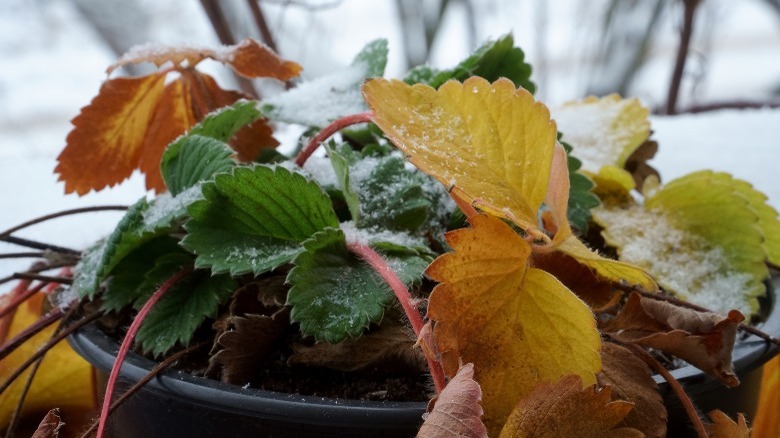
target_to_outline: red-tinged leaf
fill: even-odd
[[[53,409],[49,411],[41,422],[31,438],[57,438],[59,435],[59,431],[64,424],[60,418],[58,409]]]
[[[555,384],[544,382],[536,386],[534,390],[519,402],[507,421],[500,435],[501,438],[526,437],[544,438],[575,437],[579,438],[624,437],[641,437],[645,435],[633,428],[618,427],[632,409],[633,404],[625,401],[612,401],[612,388],[608,386],[599,391],[594,384],[583,389],[580,376],[570,375],[564,377]]]
[[[66,193],[75,192],[82,195],[93,189],[98,190],[115,184],[129,177],[138,164],[143,148],[143,143],[156,108],[163,94],[165,72],[160,72],[139,78],[119,78],[106,81],[101,88],[99,93],[88,106],[84,107],[79,115],[72,121],[74,128],[67,137],[67,145],[58,157],[58,164],[54,171],[59,174],[59,180],[64,181]]]
[[[250,78],[269,77],[285,81],[298,76],[303,68],[295,62],[287,61],[282,59],[268,47],[250,38],[247,38],[238,44],[230,47],[226,55],[222,56],[219,60],[230,65],[237,74]]]
[[[296,63],[282,59],[268,47],[250,38],[246,38],[238,44],[221,48],[217,50],[205,47],[179,46],[174,47],[149,44],[134,47],[106,70],[109,74],[117,68],[132,63],[151,62],[159,67],[167,63],[171,63],[178,68],[192,68],[204,59],[212,59],[229,65],[240,75],[251,78],[262,77],[274,78],[284,81],[288,80],[299,75],[302,67]]]
[[[739,380],[734,373],[731,356],[739,323],[745,319],[740,312],[733,310],[725,317],[711,312],[701,312],[679,307],[669,303],[642,297],[637,294],[632,294],[621,311],[616,317],[604,324],[604,331],[613,333],[613,336],[623,342],[631,342],[648,347],[658,349],[677,356],[707,373],[721,380],[726,386],[733,387],[739,384]]]
[[[460,368],[455,376],[442,391],[435,400],[434,408],[427,416],[417,436],[419,438],[433,438],[466,437],[483,438],[488,436],[487,431],[481,420],[483,411],[480,405],[482,394],[479,384],[473,380],[474,368],[473,364],[466,364]]]
[[[713,421],[714,422],[707,427],[711,438],[749,438],[751,435],[751,430],[747,425],[746,419],[742,413],[738,414],[737,422],[736,422],[723,412],[719,410],[714,410],[708,414]]]
[[[652,376],[652,372],[645,362],[625,348],[613,343],[605,342],[602,346],[602,358],[603,368],[601,373],[597,376],[599,385],[604,386],[610,385],[613,389],[612,399],[632,402],[634,407],[619,425],[636,429],[642,432],[649,437],[665,437],[667,429],[667,412],[657,386]]]
[[[549,210],[545,212],[550,220],[545,220],[545,226],[546,230],[555,236],[549,247],[553,247],[559,244],[568,238],[572,234],[567,215],[567,211],[570,189],[570,183],[567,158],[565,150],[561,144],[556,142],[551,165],[549,183],[546,196],[544,201]],[[545,248],[539,248],[541,251]]]

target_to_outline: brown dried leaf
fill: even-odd
[[[46,415],[34,433],[31,438],[57,438],[59,435],[59,430],[64,424],[61,420],[59,414],[59,409],[51,409]]]
[[[634,407],[620,424],[626,427],[635,428],[650,437],[666,437],[667,412],[650,369],[646,364],[627,349],[613,343],[605,342],[602,346],[602,359],[603,367],[602,371],[597,377],[600,386],[610,385],[613,389],[612,399],[628,401],[634,403]]]
[[[296,63],[282,59],[268,47],[250,38],[246,38],[236,45],[226,46],[216,50],[210,48],[187,46],[172,47],[152,45],[135,46],[107,69],[108,75],[117,68],[132,63],[151,62],[159,67],[169,62],[176,68],[192,68],[204,59],[212,59],[227,64],[239,74],[249,78],[264,77],[273,78],[285,81],[299,75],[302,67]]]
[[[487,438],[487,431],[481,419],[483,411],[480,405],[482,393],[478,383],[473,380],[474,368],[473,364],[466,364],[459,369],[457,373],[437,397],[433,409],[427,416],[417,435],[418,438],[449,438],[455,436],[462,437]]]
[[[520,401],[508,419],[501,433],[500,438],[521,437],[555,438],[562,437],[592,438],[603,437],[640,437],[645,436],[636,429],[618,426],[632,409],[633,404],[625,401],[613,401],[610,385],[597,392],[595,384],[583,389],[581,378],[575,374],[562,377],[556,384],[545,382],[541,383],[527,396]]]
[[[642,297],[637,294],[632,294],[621,311],[616,317],[604,324],[603,330],[612,333],[614,337],[623,342],[630,342],[664,351],[682,359],[720,380],[725,386],[734,387],[740,383],[733,370],[731,356],[739,323],[744,320],[744,315],[733,309],[726,317],[710,312],[700,312],[680,307],[669,303]]]
[[[67,136],[67,145],[58,157],[58,164],[54,172],[59,174],[59,180],[64,181],[66,193],[75,192],[82,196],[93,189],[98,190],[111,186],[129,177],[139,162],[148,128],[163,94],[165,74],[157,73],[138,78],[119,78],[106,81],[102,86],[99,93],[88,106],[82,108],[81,113],[72,121],[74,128]]]
[[[393,366],[399,364],[421,370],[426,370],[426,362],[420,350],[414,347],[414,334],[406,327],[400,324],[392,324],[392,321],[384,320],[382,324],[378,329],[365,334],[357,339],[348,339],[337,344],[323,342],[312,345],[293,344],[293,353],[288,360],[288,364],[295,365],[302,364],[312,366],[322,366],[342,371],[354,371],[373,366],[378,367]]]
[[[251,381],[257,370],[259,365],[266,357],[268,353],[283,336],[289,323],[289,309],[285,307],[279,310],[271,316],[251,314],[244,316],[234,316],[227,319],[228,330],[217,338],[217,344],[223,348],[213,355],[210,360],[222,365],[222,381],[231,384],[243,385]]]
[[[623,295],[621,291],[615,289],[612,282],[601,278],[591,269],[565,253],[556,251],[544,254],[535,254],[532,262],[534,266],[552,274],[568,288],[584,301],[595,311],[602,311],[617,304]]]
[[[734,422],[730,417],[720,410],[715,410],[708,413],[713,422],[712,424],[708,425],[708,431],[710,435],[710,438],[749,438],[751,434],[751,430],[747,425],[746,420],[743,414],[738,414],[737,422]]]
[[[652,176],[660,180],[660,173],[646,162],[654,157],[658,150],[658,145],[657,141],[647,140],[626,159],[625,168],[633,177],[637,189],[641,192],[643,189],[645,180],[649,177]]]

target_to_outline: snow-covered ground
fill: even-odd
[[[0,216],[0,232],[23,221],[61,209],[93,205],[128,204],[146,194],[138,174],[117,188],[84,196],[66,195],[52,172],[70,126],[68,122],[97,93],[106,66],[114,61],[114,55],[100,43],[67,0],[5,0],[0,20]],[[780,110],[745,110],[673,117],[652,117],[654,136],[661,148],[653,163],[667,180],[693,170],[708,168],[732,172],[768,194],[775,208],[780,208],[780,185],[775,181],[780,160]],[[365,42],[387,36],[392,51],[387,74],[400,76],[406,68],[398,52],[402,44],[391,1],[345,1],[338,10],[308,12],[293,8],[269,8],[269,22],[282,38],[280,46],[285,56],[303,63],[307,77],[319,76],[331,68],[347,64]],[[580,97],[582,67],[570,68],[579,58],[571,52],[579,33],[577,25],[590,2],[559,0],[554,2],[485,0],[479,36],[497,36],[514,28],[516,37],[533,63],[543,51],[548,54],[543,69],[537,69],[541,97],[553,103]],[[711,44],[724,48],[711,58],[712,73],[697,91],[699,97],[764,99],[780,79],[780,28],[777,15],[770,15],[755,2],[716,1],[715,16],[722,30]],[[214,38],[195,1],[158,2],[143,0],[155,13],[151,35],[169,44],[181,41],[210,43]],[[56,220],[19,232],[19,236],[81,249],[112,229],[120,215],[112,211]],[[638,93],[651,107],[658,104],[659,91],[666,85],[676,34],[670,33],[652,54],[650,67],[641,73]],[[468,50],[459,21],[464,11],[455,10],[434,47],[433,64],[446,67],[461,59]],[[0,277],[27,266],[30,261],[0,259]],[[0,244],[0,254],[21,250],[17,247]],[[175,26],[167,25],[166,20],[176,20]],[[538,39],[539,32],[550,38]]]

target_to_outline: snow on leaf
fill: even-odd
[[[352,64],[354,65],[361,64],[365,64],[367,67],[365,75],[366,78],[377,77],[383,76],[387,62],[388,52],[388,43],[386,39],[377,39],[366,44],[366,46],[356,56]]]
[[[582,161],[582,170],[597,174],[601,167],[608,164],[624,167],[628,158],[650,135],[649,110],[640,103],[638,99],[622,99],[616,93],[602,98],[589,97],[580,101],[571,102],[552,109],[553,118],[558,122],[558,127],[564,134],[567,142],[573,146],[573,154]]]
[[[556,380],[566,374],[579,374],[587,383],[595,383],[595,373],[601,369],[600,340],[593,315],[588,307],[550,274],[528,266],[532,247],[510,227],[497,218],[485,214],[472,217],[472,226],[447,233],[447,240],[455,252],[443,255],[433,262],[426,273],[433,279],[440,282],[429,298],[428,317],[435,321],[434,338],[446,374],[454,376],[461,362],[474,362],[476,378],[484,392],[485,424],[492,433],[497,433],[518,400],[530,392],[537,383],[544,380]]]
[[[750,438],[751,434],[751,430],[747,425],[746,419],[743,414],[739,413],[737,417],[737,423],[726,414],[719,410],[715,410],[708,413],[713,422],[712,424],[708,425],[708,432],[711,438]]]
[[[662,438],[666,436],[667,426],[667,411],[657,385],[652,377],[652,372],[646,363],[627,349],[611,342],[603,342],[602,351],[603,370],[597,376],[600,387],[610,385],[613,391],[612,400],[623,400],[633,403],[634,407],[622,421],[621,426],[637,429],[649,437]]]
[[[543,237],[537,226],[537,212],[546,195],[556,136],[556,126],[549,118],[549,111],[524,89],[517,89],[508,79],[500,79],[492,84],[479,77],[472,77],[461,83],[450,81],[441,86],[438,91],[426,85],[409,86],[403,82],[378,79],[368,81],[363,87],[365,98],[375,114],[375,122],[397,147],[403,151],[416,166],[437,179],[455,195],[481,209],[495,215],[507,217],[536,237]]]
[[[205,59],[212,59],[229,65],[239,74],[246,77],[269,77],[285,81],[297,76],[301,70],[301,66],[293,62],[283,60],[266,46],[250,38],[246,38],[237,44],[214,49],[210,47],[202,47],[181,45],[175,46],[165,46],[151,43],[133,47],[106,70],[110,74],[115,69],[131,63],[151,62],[160,67],[169,62],[177,67],[193,67]]]
[[[734,309],[724,316],[709,312],[700,312],[676,306],[672,304],[643,297],[635,293],[630,295],[628,300],[617,316],[604,324],[603,330],[612,333],[614,337],[623,342],[630,342],[664,351],[680,358],[718,379],[726,386],[733,387],[739,384],[739,380],[734,373],[731,356],[739,324],[745,317]]]
[[[232,172],[215,175],[215,179],[201,185],[204,198],[190,205],[189,212],[192,218],[185,226],[188,233],[182,241],[183,246],[197,255],[196,267],[210,267],[214,273],[229,272],[234,275],[251,272],[257,275],[287,263],[302,251],[300,243],[324,228],[338,226],[338,220],[329,198],[316,184],[299,174],[280,167],[257,165],[245,167],[235,167]]]
[[[227,144],[215,139],[198,135],[188,134],[170,145],[164,153],[160,166],[166,186],[171,195],[176,196],[199,183],[211,178],[214,174],[230,170],[236,163],[231,159],[232,151]]]
[[[620,423],[632,409],[633,403],[612,399],[612,389],[609,385],[598,391],[595,385],[590,385],[584,388],[581,378],[576,375],[566,375],[555,383],[543,382],[537,385],[534,390],[521,400],[508,419],[500,435],[501,438],[522,437],[554,438],[567,437],[595,438],[600,437],[620,438],[627,437],[643,437],[644,433],[632,428],[620,427]]]
[[[473,379],[474,373],[474,365],[470,363],[461,367],[435,400],[434,408],[427,416],[417,435],[417,438],[447,438],[451,437],[488,438],[487,430],[481,420],[483,413],[480,403],[482,399],[482,392],[478,383]]]
[[[358,337],[371,322],[380,322],[385,307],[393,297],[389,287],[373,269],[347,249],[345,236],[340,229],[327,228],[303,243],[305,250],[298,255],[293,262],[294,267],[289,273],[287,281],[291,286],[287,302],[291,307],[290,321],[300,323],[301,334],[313,336],[318,341],[337,343],[349,337]]]

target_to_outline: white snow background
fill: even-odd
[[[63,194],[63,186],[53,174],[56,156],[64,145],[70,119],[97,93],[106,68],[116,58],[82,20],[69,0],[4,0],[0,13],[0,232],[26,220],[63,209],[94,205],[129,204],[146,194],[139,174],[117,187],[81,197]],[[652,162],[666,181],[690,171],[707,168],[728,172],[748,181],[768,195],[774,208],[780,208],[780,185],[777,181],[780,147],[780,110],[725,110],[703,114],[671,117],[652,116],[653,138],[659,142],[660,152]],[[279,38],[280,50],[285,57],[300,62],[308,79],[326,74],[333,69],[347,64],[365,43],[376,38],[388,37],[391,53],[386,76],[397,77],[404,73],[401,37],[393,1],[344,0],[337,8],[312,12],[269,2],[268,19]],[[539,98],[554,103],[583,97],[581,74],[582,63],[575,43],[581,36],[584,13],[596,2],[571,0],[542,1],[484,0],[478,30],[481,41],[514,29],[516,41],[526,52],[531,63],[544,52],[546,61],[535,69],[534,79],[540,85]],[[777,15],[770,15],[760,3],[713,0],[718,30],[713,39],[707,79],[690,95],[682,95],[681,102],[732,99],[767,99],[780,82],[780,28]],[[180,0],[165,2],[142,0],[154,13],[154,21],[146,23],[155,42],[213,44],[216,38],[196,2]],[[112,211],[58,219],[18,232],[16,236],[82,249],[111,230],[122,214]],[[668,18],[669,34],[654,51],[635,88],[637,96],[653,108],[663,101],[676,45],[676,19]],[[470,52],[462,32],[462,12],[455,8],[446,19],[441,36],[435,43],[431,61],[434,66],[449,67]],[[27,267],[30,259],[0,259],[0,278]],[[0,254],[26,250],[0,242]],[[6,283],[0,291],[11,289]]]

